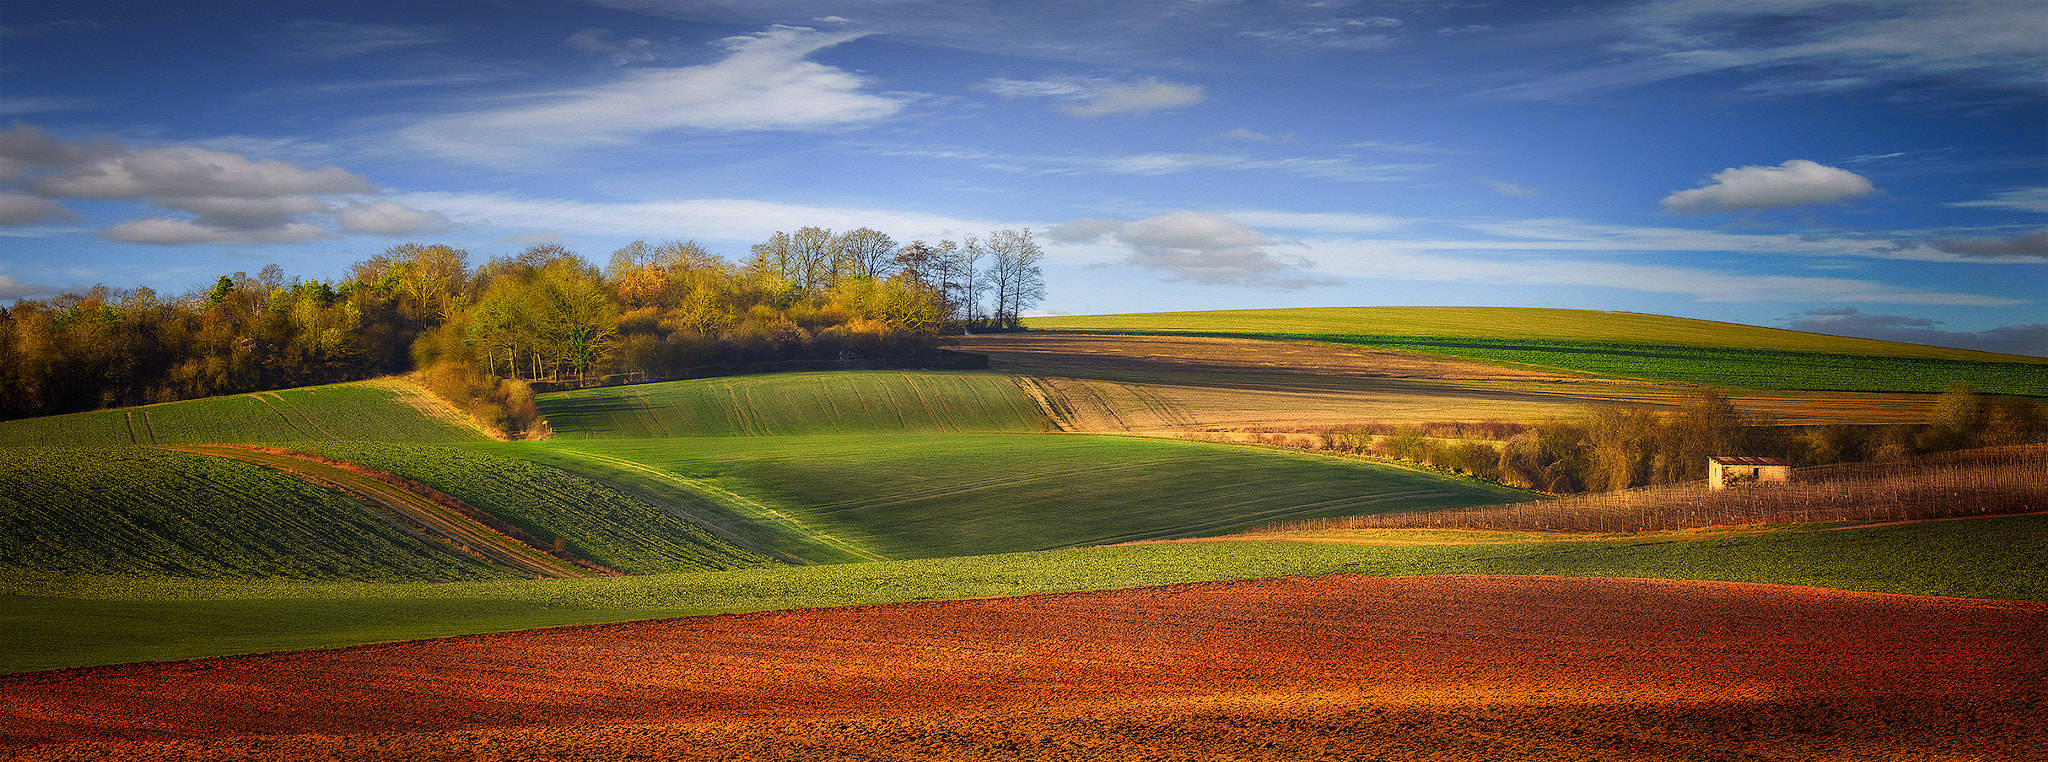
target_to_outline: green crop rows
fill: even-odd
[[[422,580],[484,579],[506,574],[402,532],[354,502],[281,473],[225,459],[139,448],[12,448],[0,466],[0,568],[23,571],[189,577]]]
[[[560,439],[791,435],[895,431],[919,433],[1002,432],[1041,432],[1047,427],[1034,403],[1007,377],[985,373],[901,372],[872,371],[786,374],[734,377],[544,394],[539,403]]]
[[[1532,494],[1483,483],[1336,458],[1211,443],[1110,436],[969,434],[965,435],[852,435],[739,439],[592,440],[491,446],[504,452],[558,453],[563,467],[582,471],[595,457],[628,461],[747,496],[820,531],[887,558],[914,558],[1023,551],[1150,539],[1219,534],[1277,520],[1503,503],[1532,499]]]
[[[626,573],[731,569],[767,563],[766,557],[742,550],[669,511],[591,479],[528,460],[452,447],[381,444],[328,444],[315,448],[322,456],[355,463],[407,477],[483,509],[547,544],[560,537],[568,552]]]
[[[0,422],[0,446],[69,446],[102,447],[161,444],[210,443],[264,443],[318,441],[376,441],[449,442],[482,440],[481,435],[426,417],[386,389],[360,382],[203,399],[139,407]]]

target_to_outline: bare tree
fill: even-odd
[[[1012,328],[1019,327],[1022,313],[1035,306],[1044,296],[1044,284],[1039,264],[1044,254],[1033,240],[1028,228],[1021,231],[1005,230],[992,232],[986,244],[992,259],[988,278],[996,298],[993,319],[998,326]]]
[[[895,242],[887,235],[869,228],[863,227],[842,234],[836,239],[835,260],[843,262],[835,279],[847,277],[861,277],[878,280],[888,277],[896,247]]]

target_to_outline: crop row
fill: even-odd
[[[395,474],[423,484],[483,510],[546,545],[559,540],[565,553],[629,573],[720,570],[764,564],[769,559],[734,545],[668,510],[586,477],[526,459],[461,447],[387,444],[332,443],[314,446],[319,455]]]
[[[392,441],[445,442],[475,440],[482,436],[427,417],[392,391],[366,382],[361,382],[210,398],[157,405],[0,422],[0,446],[109,447],[162,444],[207,443],[267,443],[321,441]]]
[[[1035,404],[1004,376],[984,373],[858,371],[727,377],[545,394],[538,400],[558,436],[564,439],[828,434],[894,431],[930,433],[993,432],[1037,432],[1046,429]]]
[[[249,464],[198,455],[137,448],[9,448],[0,470],[0,568],[48,573],[169,575],[178,577],[403,580],[485,579],[503,575],[494,569],[410,535],[344,497],[289,476]]]

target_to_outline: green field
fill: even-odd
[[[562,392],[544,395],[538,400],[558,439],[797,435],[891,432],[920,433],[1036,433],[1050,428],[1035,403],[1005,376],[983,373],[849,371],[733,377]]]
[[[0,422],[0,447],[113,447],[139,445],[202,443],[241,444],[316,441],[462,442],[486,440],[482,434],[423,415],[398,392],[377,382],[355,382],[136,407]]]
[[[738,494],[880,557],[898,559],[1015,552],[1152,539],[1219,534],[1280,520],[1493,504],[1533,499],[1533,494],[1489,484],[1334,457],[1205,442],[1091,435],[869,435],[743,439],[581,440],[534,445],[492,445],[499,452],[556,451],[571,471],[599,458],[628,461]]]
[[[1157,544],[952,558],[571,580],[414,584],[204,582],[18,574],[0,578],[9,613],[0,623],[1,672],[315,647],[549,626],[715,613],[1105,589],[1212,580],[1346,573],[1382,576],[1505,574],[1682,579],[1791,584],[1885,593],[2048,601],[2048,516],[1975,519],[1828,531],[1829,525],[1783,525],[1768,532],[1673,541],[1668,535],[1490,543],[1480,534],[1465,539],[1486,544],[1353,544],[1225,541]]]
[[[431,542],[410,535],[349,499],[278,472],[227,459],[142,448],[12,448],[0,451],[0,569],[12,573],[130,574],[151,577],[419,580],[488,579],[510,575]]]
[[[672,511],[591,479],[530,460],[457,447],[390,444],[335,443],[312,447],[317,454],[404,476],[480,508],[547,544],[560,537],[568,553],[629,574],[730,569],[772,563],[767,557],[741,549]]]
[[[1481,544],[1442,544],[1442,533],[1414,532],[1398,542],[1224,541],[1111,546],[1107,543],[1210,536],[1286,520],[1461,507],[1533,499],[1532,494],[1459,478],[1319,454],[1209,442],[1053,433],[1035,401],[1008,377],[997,373],[868,371],[732,377],[553,393],[539,398],[558,440],[501,443],[422,411],[416,395],[394,382],[362,382],[0,423],[0,672],[177,658],[692,614],[1098,589],[1285,575],[1553,574],[1769,582],[1912,594],[2048,600],[2048,518],[2032,516],[1826,531],[1809,525],[1681,537],[1491,535]],[[1392,308],[1033,319],[1033,325],[1071,330],[1260,336],[1362,343],[1610,375],[1764,388],[1823,388],[1857,378],[1890,388],[1937,392],[1955,368],[1972,368],[1985,391],[2035,390],[2048,381],[2043,361],[1648,316],[1573,311]],[[636,576],[537,581],[485,565],[398,527],[347,498],[285,474],[225,458],[137,447],[153,443],[272,443],[397,474],[462,499],[544,543]]]
[[[1321,341],[1363,345],[1602,376],[1761,390],[1896,392],[1939,392],[1955,381],[1968,381],[1987,393],[2048,397],[2048,359],[1832,336],[1750,326],[1629,313],[1497,308],[1413,308],[1387,307],[1231,311],[1037,318],[1025,321],[1032,329],[1099,333],[1203,335]]]

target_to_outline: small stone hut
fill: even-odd
[[[1710,489],[1719,490],[1737,484],[1767,482],[1790,482],[1792,478],[1792,465],[1786,459],[1771,457],[1727,456],[1711,456],[1708,465],[1708,481]]]

